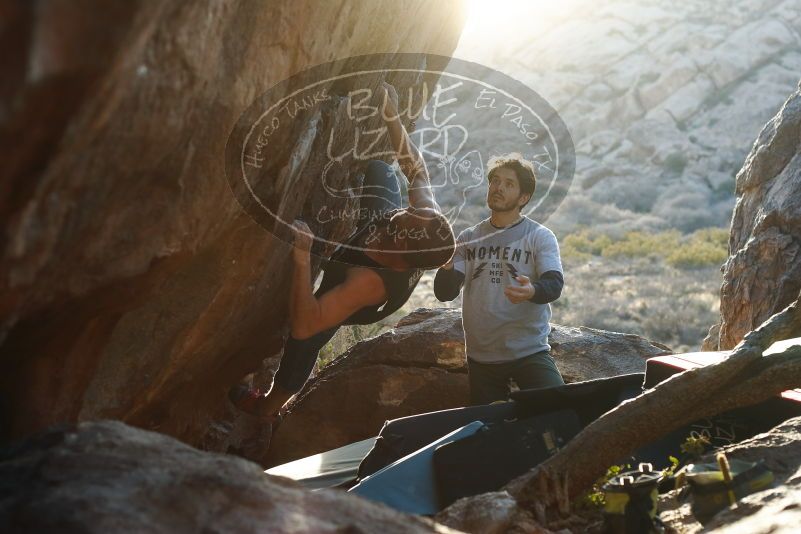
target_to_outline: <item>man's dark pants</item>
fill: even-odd
[[[495,363],[479,363],[468,358],[468,367],[471,404],[476,405],[488,404],[497,401],[507,400],[509,393],[509,380],[513,379],[520,389],[533,389],[564,385],[564,381],[549,351],[544,351],[509,362]]]

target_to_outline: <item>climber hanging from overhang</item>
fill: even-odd
[[[238,386],[232,390],[231,399],[238,408],[273,423],[286,402],[301,389],[312,372],[320,350],[343,325],[372,324],[392,314],[408,300],[425,270],[439,267],[450,260],[454,251],[454,234],[434,197],[427,168],[421,153],[411,140],[398,114],[398,95],[392,85],[383,81],[378,91],[382,104],[382,116],[399,165],[408,182],[408,207],[402,207],[401,187],[394,169],[382,160],[372,160],[367,163],[362,190],[372,192],[362,196],[356,232],[334,252],[324,268],[324,276],[318,291],[313,290],[311,274],[311,245],[314,237],[307,224],[297,219],[292,226],[294,236],[292,285],[290,292],[290,335],[285,344],[281,362],[270,389],[266,394],[257,389]]]

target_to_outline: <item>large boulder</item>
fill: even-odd
[[[638,335],[615,332],[584,327],[568,327],[560,325],[552,325],[552,331],[549,338],[549,343],[552,348],[551,352],[566,382],[575,382],[645,371],[645,363],[648,358],[673,352],[669,347],[660,343],[648,340]]]
[[[499,491],[481,494],[473,498],[460,499],[437,514],[435,518],[438,523],[448,526],[458,525],[459,530],[472,534],[503,534],[509,532],[524,532],[528,534],[552,534],[552,531],[543,527],[533,519],[532,514],[520,507],[516,500],[506,491]]]
[[[801,88],[791,96],[772,120],[765,125],[737,177],[737,202],[732,219],[729,243],[729,258],[724,266],[720,302],[721,321],[718,327],[713,327],[704,345],[706,349],[731,349],[750,331],[795,300],[801,289]]]
[[[461,310],[439,308],[417,310],[399,322],[394,329],[374,338],[360,342],[323,369],[304,389],[290,405],[286,417],[273,435],[266,461],[268,465],[276,465],[337,447],[376,435],[386,420],[432,411],[465,406],[469,398]],[[551,343],[553,355],[566,380],[571,382],[644,371],[646,358],[669,353],[670,349],[637,336],[580,327],[574,328],[552,325]]]
[[[464,343],[460,311],[453,309],[426,310],[422,309],[401,320],[395,328],[379,336],[358,343],[327,366],[307,384],[290,406],[284,420],[273,435],[266,461],[267,465],[276,465],[337,447],[376,435],[386,420],[415,414],[467,405],[469,395],[464,357]]]
[[[410,516],[338,490],[308,491],[289,480],[264,474],[258,465],[236,457],[203,452],[163,435],[134,428],[119,422],[100,421],[49,431],[0,454],[0,530],[7,532],[104,533],[109,532],[216,532],[221,533],[254,532],[294,533],[309,532],[372,532],[399,533],[454,532],[426,519]]]
[[[111,418],[167,433],[193,444],[213,443],[222,451],[237,444],[217,436],[230,428],[225,397],[228,388],[280,349],[287,315],[286,300],[291,265],[288,247],[246,215],[230,190],[224,170],[226,141],[240,114],[262,93],[293,74],[320,63],[373,52],[417,52],[449,55],[456,46],[464,19],[461,2],[358,0],[344,4],[309,0],[260,2],[178,0],[170,2],[84,0],[73,2],[2,2],[0,36],[7,53],[0,56],[0,158],[3,162],[0,214],[0,440],[22,436],[56,422]],[[322,199],[322,192],[310,187],[320,173],[322,158],[310,158],[309,147],[327,139],[339,116],[326,104],[320,104],[320,124],[302,121],[272,137],[270,152],[306,168],[273,202],[289,220]],[[337,239],[348,230],[342,224],[320,229],[322,238]],[[330,149],[340,155],[347,140],[337,138]],[[412,84],[398,84],[400,95]],[[347,168],[354,178],[360,169]]]

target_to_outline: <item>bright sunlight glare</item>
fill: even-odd
[[[479,62],[491,62],[495,58],[502,56],[508,51],[535,38],[552,27],[555,22],[568,15],[583,0],[468,0],[467,18],[458,47],[455,53],[456,57]]]

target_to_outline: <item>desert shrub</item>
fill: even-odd
[[[694,242],[674,251],[667,256],[666,260],[670,265],[680,268],[695,268],[717,263],[722,263],[726,258],[726,253],[717,248],[712,244]]]
[[[686,234],[700,229],[719,226],[728,223],[733,205],[733,201],[715,201],[713,192],[706,187],[699,184],[680,184],[668,188],[656,203],[653,210],[653,214],[663,219],[668,227],[676,229]]]
[[[605,474],[594,482],[590,490],[579,497],[574,504],[580,510],[598,508],[602,508],[605,504],[605,493],[602,488],[608,482],[625,470],[629,470],[632,466],[629,464],[624,465],[615,465],[608,468]]]
[[[680,352],[685,347],[698,346],[708,331],[708,325],[715,321],[716,309],[714,298],[716,297],[714,284],[711,294],[699,292],[699,284],[692,282],[692,271],[680,271],[689,275],[673,279],[683,284],[680,289],[668,280],[664,281],[665,286],[660,295],[648,298],[649,307],[640,317],[640,327],[642,334],[649,339],[660,340],[669,340],[664,342]]]
[[[565,246],[560,249],[560,254],[561,258],[564,263],[581,263],[589,261],[593,256],[590,254],[569,246]]]
[[[703,242],[707,242],[713,244],[723,247],[727,247],[729,236],[729,230],[725,228],[714,227],[697,230],[697,231],[693,233],[692,238]]]
[[[643,258],[662,259],[669,265],[676,268],[693,269],[702,267],[719,265],[727,259],[728,230],[714,227],[701,229],[687,236],[683,236],[676,230],[657,232],[632,231],[625,233],[622,238],[616,239],[611,236],[586,229],[568,235],[561,241],[561,254],[564,261],[571,262],[585,262],[596,256],[618,259],[628,259]]]
[[[701,229],[720,225],[726,223],[731,214],[731,210],[728,206],[722,209],[719,205],[723,203],[712,204],[711,192],[710,197],[702,204],[691,205],[692,200],[688,200],[688,205],[684,207],[677,207],[669,211],[666,211],[659,214],[666,222],[668,226],[675,228],[684,233],[690,233]]]
[[[602,234],[593,234],[588,229],[583,229],[576,233],[566,236],[562,241],[560,252],[563,258],[569,260],[573,259],[582,260],[586,260],[593,256],[597,256],[602,255],[604,249],[612,244],[612,240],[609,236]]]
[[[649,213],[661,197],[663,187],[654,176],[643,174],[637,174],[633,171],[625,169],[620,169],[620,174],[615,176],[608,176],[589,190],[593,200],[602,205],[602,210],[607,210],[610,204],[622,210],[626,210],[638,213]]]
[[[625,257],[631,258],[642,257],[658,257],[663,255],[666,250],[673,250],[678,246],[680,238],[680,232],[673,230],[653,234],[635,231],[627,233],[622,240],[617,241],[610,244],[603,249],[602,255],[608,257],[616,258]]]
[[[676,248],[667,254],[665,260],[669,265],[680,268],[697,268],[712,265],[718,265],[724,262],[728,256],[728,230],[721,228],[706,228],[693,233],[682,246]]]

